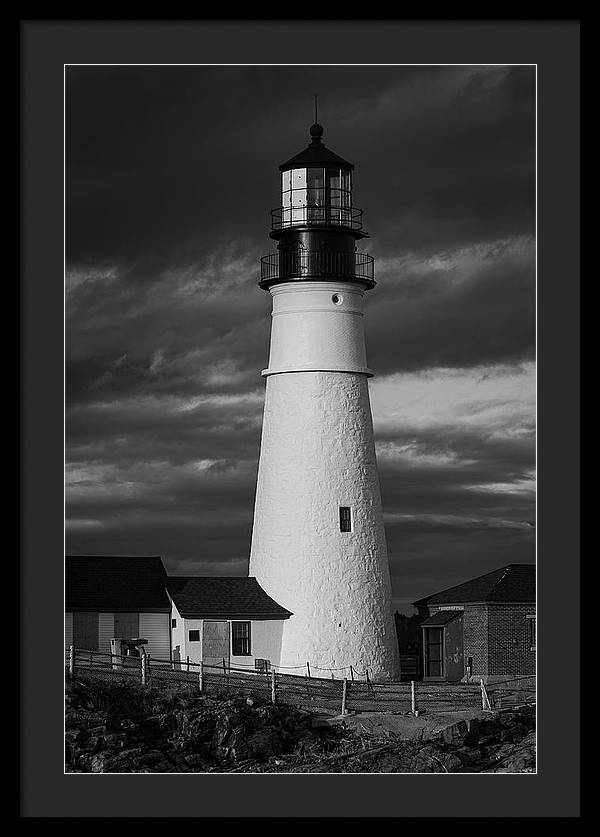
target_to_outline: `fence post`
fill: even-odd
[[[201,661],[199,665],[199,691],[202,692],[203,690],[203,662]]]
[[[276,675],[275,670],[273,667],[271,670],[271,701],[274,705],[276,702]]]
[[[146,687],[147,682],[146,655],[142,647],[140,656],[141,672],[141,684]]]
[[[417,711],[416,696],[416,688],[415,681],[411,681],[411,713],[415,716]]]
[[[481,692],[482,700],[482,708],[485,712],[485,710],[491,711],[491,708],[488,696],[485,687],[483,679],[480,679]]]
[[[227,666],[225,658],[224,657],[222,658],[223,662],[224,681],[224,685],[228,688],[229,688],[229,679],[227,675]]]
[[[310,679],[311,675],[309,662],[306,663],[307,671],[307,675]]]
[[[354,671],[352,666],[350,666],[351,679],[353,683],[354,681]]]
[[[348,681],[347,678],[344,678],[343,683],[342,692],[341,715],[347,714],[346,704],[347,700]]]
[[[145,666],[145,679],[146,685],[149,685],[151,678],[151,668],[150,655],[146,653],[144,654]]]
[[[69,673],[72,678],[75,672],[75,649],[74,645],[71,645],[69,651]]]
[[[187,659],[187,675],[189,675],[190,669],[190,659],[188,654]]]

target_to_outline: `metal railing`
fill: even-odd
[[[261,260],[261,282],[267,282],[276,279],[342,278],[363,280],[369,283],[374,283],[374,260],[372,256],[362,252],[334,252],[326,250],[284,250],[279,252],[266,255]]]
[[[329,226],[342,227],[354,230],[363,230],[363,210],[355,207],[345,207],[326,204],[317,206],[303,206],[279,207],[271,211],[272,230],[280,230],[292,227],[315,226]]]

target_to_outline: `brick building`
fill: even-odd
[[[510,564],[484,575],[416,601],[414,605],[422,618],[421,627],[423,634],[423,671],[425,680],[459,681],[470,677],[485,679],[535,674],[536,621],[535,598],[535,566],[527,564]]]

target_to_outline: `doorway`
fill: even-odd
[[[226,621],[210,621],[204,620],[203,624],[202,645],[202,659],[203,663],[209,666],[217,666],[222,667],[224,658],[228,667],[230,656],[229,649],[230,645],[229,634],[229,623]]]
[[[93,651],[97,651],[99,646],[99,614],[96,612],[77,612],[73,614],[73,644],[75,648]]]
[[[443,628],[425,628],[425,677],[443,677]]]

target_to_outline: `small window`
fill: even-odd
[[[251,651],[250,622],[232,622],[232,656],[246,656],[251,655]]]
[[[351,507],[340,507],[339,511],[340,527],[340,532],[352,532],[352,526]]]
[[[195,642],[200,641],[200,631],[198,630],[189,630],[188,634],[188,638],[190,642]]]
[[[530,650],[536,650],[536,616],[528,616],[529,628],[529,640]]]
[[[176,628],[177,626],[177,620],[174,618],[172,618],[171,621],[171,626],[172,628]]]

